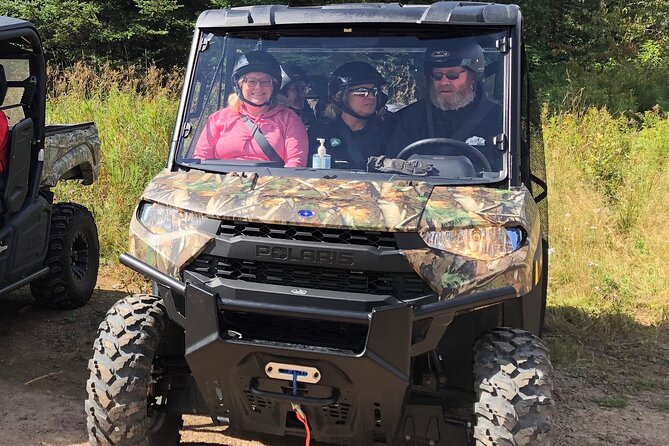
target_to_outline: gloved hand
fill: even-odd
[[[382,156],[377,157],[373,156],[368,158],[367,169],[368,172],[374,171],[390,173],[398,173],[419,176],[426,176],[432,169],[432,165],[419,160],[411,160],[395,159]]]

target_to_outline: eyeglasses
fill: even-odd
[[[366,98],[370,95],[374,96],[375,97],[377,96],[379,92],[379,88],[377,87],[358,87],[351,90],[350,91],[351,94],[357,97],[361,97]]]
[[[260,87],[265,88],[272,86],[273,83],[271,79],[267,78],[263,79],[247,78],[243,78],[242,81],[244,83],[250,88],[254,88],[258,85],[260,85]]]
[[[457,80],[462,74],[466,72],[466,70],[462,70],[464,71],[456,72],[446,72],[448,73],[440,72],[439,71],[430,73],[430,77],[435,81],[440,81],[445,77],[449,80],[454,81],[452,80]]]

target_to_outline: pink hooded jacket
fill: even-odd
[[[241,118],[241,114],[232,108],[226,107],[214,113],[209,117],[196,145],[193,158],[206,159],[230,159],[267,161],[268,159],[255,140]],[[305,127],[296,113],[285,107],[279,107],[270,110],[259,117],[244,113],[246,109],[242,107],[242,113],[246,114],[251,122],[258,125],[268,142],[285,162],[285,167],[306,167],[308,151],[308,139]]]

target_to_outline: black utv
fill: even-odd
[[[85,304],[90,298],[96,283],[99,263],[99,246],[97,228],[92,215],[84,206],[73,203],[54,203],[53,187],[61,180],[74,180],[91,185],[97,178],[100,167],[100,143],[97,130],[93,123],[69,125],[45,125],[46,75],[44,55],[38,32],[30,22],[0,16],[0,296],[27,284],[39,303],[56,308],[74,308]]]
[[[182,413],[205,414],[234,431],[291,436],[344,445],[550,445],[553,421],[552,368],[547,349],[540,339],[546,301],[547,260],[546,191],[539,115],[529,86],[519,7],[481,3],[439,2],[429,6],[390,4],[354,4],[312,7],[259,6],[207,11],[198,19],[167,165],[144,191],[131,223],[129,251],[120,261],[153,281],[154,294],[129,296],[113,306],[100,326],[89,368],[86,407],[90,443],[97,445],[178,445]],[[300,66],[306,74],[298,88],[305,93],[312,78],[329,81],[304,96],[320,121],[305,129],[282,125],[299,119],[277,92],[282,88],[279,64]],[[392,123],[376,140],[326,134],[339,121],[361,113],[353,101],[369,109],[366,116]],[[445,113],[485,102],[450,135],[438,120]],[[371,77],[351,81],[346,69],[365,66]],[[452,97],[457,81],[466,86],[453,108],[439,97]],[[395,150],[400,137],[389,136],[403,127],[416,136]],[[411,128],[418,115],[427,119]]]

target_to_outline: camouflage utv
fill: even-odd
[[[96,225],[92,215],[85,207],[74,203],[54,203],[53,187],[61,180],[76,180],[88,185],[96,180],[100,167],[100,143],[97,130],[93,123],[69,125],[45,125],[46,81],[44,53],[38,33],[31,22],[0,16],[0,120],[0,124],[8,128],[6,145],[0,147],[4,154],[0,159],[4,164],[0,174],[0,296],[27,284],[39,303],[56,308],[74,308],[85,304],[90,298],[96,284],[99,260],[99,245]]]
[[[115,304],[101,325],[89,368],[87,409],[89,440],[94,445],[177,445],[183,413],[205,414],[232,431],[294,436],[335,444],[518,445],[550,445],[552,433],[552,368],[546,346],[540,341],[546,298],[547,262],[546,191],[539,117],[528,82],[519,8],[512,5],[445,2],[431,5],[367,4],[313,7],[259,6],[207,11],[198,20],[167,166],[145,189],[131,223],[129,252],[120,261],[153,281],[154,295],[132,295]],[[490,123],[496,149],[483,154],[476,144],[444,138],[413,142],[393,159],[374,152],[366,170],[337,165],[327,170],[306,167],[286,168],[276,161],[198,158],[193,155],[209,115],[223,107],[235,87],[230,80],[237,59],[251,50],[264,50],[282,63],[301,65],[312,78],[325,78],[345,61],[364,61],[377,68],[387,82],[388,114],[426,96],[423,60],[432,44],[457,42],[480,45],[484,60],[480,61],[479,88],[503,110],[503,119]]]

